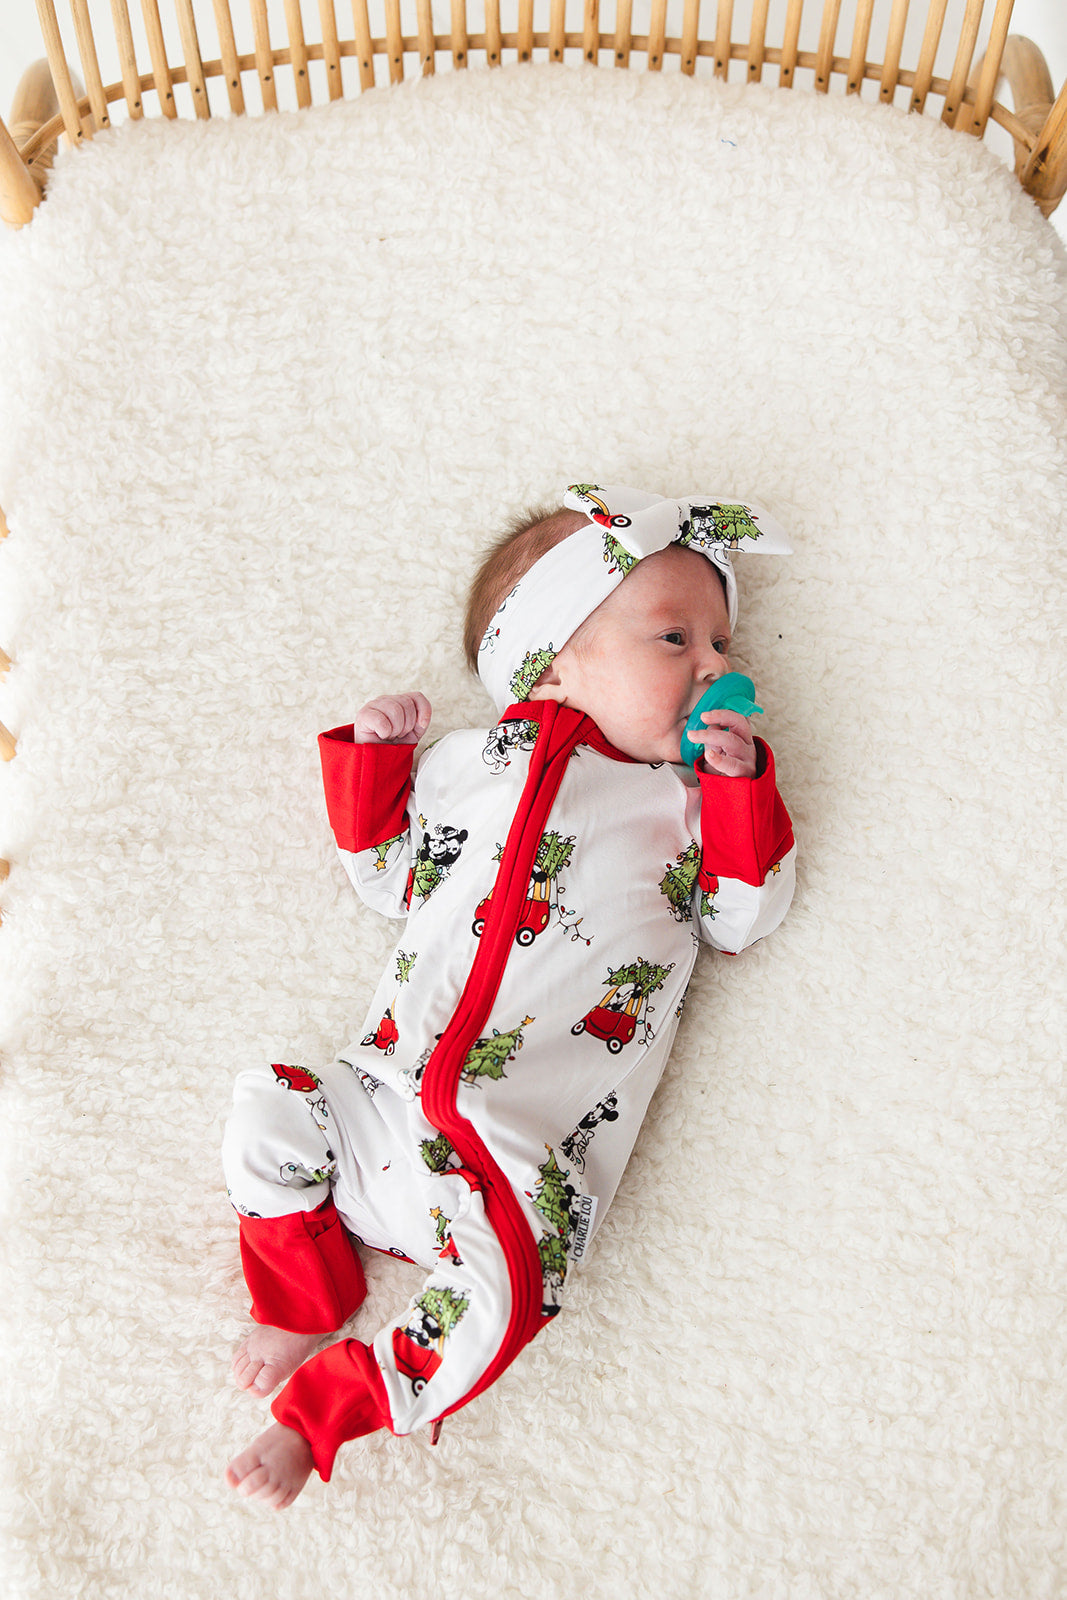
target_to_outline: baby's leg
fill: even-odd
[[[333,1205],[330,1178],[337,1164],[327,1136],[332,1120],[319,1079],[300,1069],[272,1067],[239,1074],[224,1144],[224,1165],[231,1199],[240,1213],[242,1265],[252,1298],[253,1329],[234,1355],[233,1374],[239,1387],[265,1398],[292,1374],[323,1338],[340,1328],[365,1297],[365,1282],[359,1259]]]

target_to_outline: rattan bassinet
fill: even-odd
[[[925,24],[902,0],[630,7],[523,4],[516,17],[395,0],[380,14],[322,0],[323,43],[302,34],[317,0],[289,0],[289,40],[266,38],[266,5],[183,0],[138,44],[123,0],[77,0],[67,73],[45,0],[58,98],[80,149],[60,149],[41,205],[36,167],[65,125],[23,95],[5,170],[18,229],[0,229],[0,638],[14,660],[0,693],[17,758],[0,765],[0,854],[9,859],[0,936],[0,1119],[3,1123],[5,1590],[26,1600],[203,1600],[260,1595],[512,1600],[662,1596],[662,1600],[1020,1600],[1067,1593],[1062,1191],[1064,558],[1067,547],[1067,254],[993,142],[1020,135],[1025,183],[1046,211],[1063,185],[1062,116],[1028,46],[1007,41],[1011,6],[937,0]],[[788,530],[795,555],[745,564],[735,666],[753,677],[798,842],[798,894],[783,927],[738,958],[702,952],[665,1074],[620,1187],[558,1319],[442,1434],[353,1441],[279,1522],[226,1500],[222,1467],[258,1431],[261,1406],[226,1377],[248,1310],[217,1145],[238,1070],[258,1063],[323,1064],[362,1027],[397,935],[350,894],[322,805],[316,737],[377,693],[417,687],[435,708],[431,736],[486,726],[485,693],[462,665],[462,599],[479,551],[513,515],[592,478],[669,492],[760,498]],[[615,929],[569,878],[543,939],[615,966]],[[395,1256],[373,1255],[351,1337],[375,1335],[424,1277]],[[112,8],[128,46],[109,63],[98,19]],[[994,104],[1000,67],[1011,68],[1015,109]],[[754,39],[731,38],[732,11],[757,17]]]
[[[660,71],[672,64],[691,76],[703,62],[725,81],[733,63],[743,63],[748,83],[771,81],[784,89],[809,80],[820,94],[842,86],[851,96],[876,83],[881,102],[905,101],[915,114],[939,113],[944,124],[980,139],[991,120],[1005,128],[1015,141],[1017,176],[1045,215],[1052,214],[1067,187],[1067,84],[1056,98],[1044,57],[1033,41],[1009,33],[1014,0],[967,0],[955,40],[944,36],[948,0],[929,0],[915,65],[906,66],[905,50],[921,36],[908,0],[894,0],[884,38],[875,34],[876,0],[859,0],[844,9],[840,0],[788,0],[779,41],[769,39],[770,0],[754,0],[747,38],[734,18],[734,1],[685,0],[680,35],[668,34],[668,0],[652,0],[646,32],[635,32],[632,0],[618,0],[611,26],[598,1],[555,0],[535,13],[534,0],[519,0],[513,17],[503,17],[499,0],[489,0],[473,29],[466,0],[452,0],[448,31],[440,31],[442,5],[417,0],[417,32],[404,33],[401,0],[384,0],[385,36],[373,36],[367,0],[351,0],[352,34],[346,37],[333,0],[319,0],[321,40],[307,38],[298,0],[286,0],[287,39],[281,44],[270,35],[266,0],[249,0],[255,51],[239,54],[231,1],[176,0],[167,27],[181,54],[167,42],[158,0],[141,0],[144,32],[136,40],[126,0],[112,0],[113,38],[105,39],[99,9],[95,25],[88,0],[69,0],[84,90],[68,63],[56,0],[36,0],[47,56],[25,72],[7,127],[0,119],[0,216],[16,229],[29,222],[43,197],[58,138],[81,142],[111,124],[109,106],[121,101],[130,120],[154,114],[176,118],[184,101],[198,119],[212,117],[212,90],[227,97],[215,110],[243,115],[256,94],[264,111],[279,109],[279,70],[290,73],[297,106],[369,90],[386,75],[392,84],[415,72],[430,76],[440,65],[461,70],[470,64],[568,60]],[[104,84],[100,60],[105,51],[121,63],[121,81]],[[800,49],[804,29],[818,24],[817,49]],[[13,757],[15,740],[0,726],[0,755]],[[1005,80],[1010,87],[1014,110],[995,98]],[[935,75],[936,63],[951,59],[948,76]],[[150,70],[137,57],[147,48]]]
[[[966,0],[955,40],[945,35],[948,0],[927,0],[925,20],[909,13],[909,0],[893,0],[890,14],[874,0],[789,0],[772,21],[769,0],[753,0],[747,38],[731,0],[684,0],[679,34],[669,34],[668,0],[652,0],[642,32],[631,0],[601,6],[600,0],[519,0],[502,14],[500,0],[487,0],[478,18],[469,16],[467,0],[451,0],[447,31],[442,29],[444,4],[416,0],[416,32],[405,32],[400,0],[384,0],[384,37],[374,36],[367,0],[351,0],[351,34],[334,0],[318,0],[321,39],[307,38],[299,0],[285,0],[286,40],[271,39],[266,0],[250,0],[254,51],[240,52],[231,0],[174,0],[173,15],[161,20],[159,0],[141,0],[144,28],[135,36],[126,0],[111,0],[113,38],[104,39],[99,6],[96,26],[108,57],[121,63],[121,81],[104,84],[89,0],[70,0],[70,15],[81,63],[82,89],[68,65],[55,0],[36,0],[49,64],[27,74],[12,112],[10,131],[0,122],[0,213],[14,227],[29,220],[43,192],[51,152],[60,133],[76,143],[110,123],[109,106],[122,100],[130,118],[178,115],[182,96],[199,119],[211,116],[211,90],[224,84],[229,112],[243,113],[257,94],[264,110],[278,109],[278,76],[291,73],[298,106],[372,89],[386,67],[389,81],[485,61],[492,68],[511,60],[582,61],[660,71],[674,63],[687,75],[710,63],[717,78],[726,79],[733,63],[743,63],[748,82],[771,81],[784,88],[810,81],[821,94],[842,84],[850,95],[875,82],[882,102],[905,96],[912,112],[938,111],[945,123],[981,139],[991,118],[1012,133],[1020,182],[1048,215],[1067,188],[1067,89],[1056,98],[1040,49],[1009,32],[1014,0]],[[1010,83],[1014,111],[995,98],[1002,78]],[[939,62],[951,62],[945,76],[934,73]],[[771,38],[775,19],[782,37]]]

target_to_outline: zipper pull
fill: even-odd
[[[432,1446],[436,1446],[440,1437],[443,1424],[443,1418],[438,1417],[432,1425],[430,1443]]]

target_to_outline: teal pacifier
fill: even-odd
[[[688,720],[681,742],[681,759],[695,768],[697,760],[704,754],[703,746],[693,743],[689,736],[690,732],[705,732],[704,713],[719,709],[726,709],[747,716],[762,713],[762,708],[754,702],[754,684],[750,678],[740,673],[730,672],[717,679],[704,693]]]

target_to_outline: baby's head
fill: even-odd
[[[669,501],[639,491],[580,485],[568,489],[564,508],[534,513],[515,523],[485,557],[472,585],[465,626],[466,657],[502,709],[516,700],[555,700],[588,714],[614,746],[639,761],[678,761],[685,722],[709,684],[730,669],[727,652],[736,611],[736,588],[726,546],[757,539],[766,550],[789,550],[783,533],[765,511],[711,499]]]

